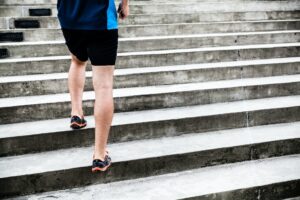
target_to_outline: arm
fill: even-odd
[[[129,0],[122,0],[122,9],[121,7],[123,14],[123,16],[119,15],[121,19],[125,20],[124,19],[129,15]]]
[[[122,0],[122,4],[125,6],[128,6],[129,4],[129,0]]]

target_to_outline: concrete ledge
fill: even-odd
[[[92,147],[78,148],[18,156],[4,158],[0,159],[0,164],[1,172],[0,176],[1,196],[6,196],[17,195],[69,188],[76,186],[83,186],[98,183],[105,183],[115,181],[144,177],[197,168],[249,160],[253,160],[289,154],[296,154],[300,152],[299,145],[299,135],[294,127],[291,123],[292,126],[287,126],[281,125],[281,129],[284,133],[278,129],[280,126],[275,127],[267,126],[203,134],[192,134],[169,138],[165,138],[124,143],[110,145],[109,147],[114,164],[107,173],[102,173],[101,176],[96,176],[91,173],[87,173],[90,169],[90,164],[92,157]],[[15,165],[15,163],[22,163],[22,169]],[[182,160],[190,160],[183,165]],[[289,166],[294,166],[291,160]],[[289,174],[296,175],[289,171]]]
[[[115,113],[114,117],[109,141],[110,143],[134,140],[154,138],[165,136],[174,136],[194,132],[202,132],[259,125],[289,122],[300,121],[300,105],[299,96],[289,96],[287,97],[276,97],[263,99],[247,100],[233,102],[203,105],[188,106],[182,107]],[[1,138],[0,139],[0,156],[42,151],[79,146],[91,145],[94,141],[94,120],[93,116],[86,116],[88,123],[87,127],[81,130],[77,130],[76,133],[69,128],[69,118],[10,124],[0,125]]]
[[[192,13],[188,13],[150,14],[134,14],[130,15],[127,19],[123,21],[119,21],[119,25],[131,25],[154,24],[160,24],[183,23],[211,22],[232,21],[267,20],[277,19],[278,20],[291,19],[295,19],[300,18],[300,15],[298,11],[269,11],[231,12],[213,12],[202,13],[204,12]],[[61,28],[57,17],[0,17],[0,29],[12,29],[16,28],[14,24],[14,20],[38,20],[41,28]]]
[[[121,196],[127,199],[139,199],[142,197],[147,200],[156,198],[173,199],[196,199],[205,200],[217,198],[225,200],[238,199],[251,200],[259,198],[268,199],[281,199],[299,195],[299,175],[297,171],[299,155],[293,156],[283,156],[278,158],[266,159],[259,161],[249,161],[233,164],[211,167],[203,169],[189,170],[182,172],[173,173],[146,178],[124,181],[108,184],[99,184],[91,186],[71,189],[61,191],[49,192],[41,194],[28,196],[24,197],[30,199],[52,197],[59,199],[64,199],[68,200],[79,196],[83,198],[92,196],[96,199],[102,197],[112,199],[117,199]],[[300,198],[288,198],[291,200],[295,200]],[[112,193],[104,192],[111,189]],[[105,193],[104,196],[99,194]],[[260,176],[264,175],[264,179]]]
[[[193,23],[162,24],[141,25],[119,26],[119,34],[120,38],[136,37],[149,36],[168,36],[171,32],[173,36],[174,35],[203,34],[204,33],[219,33],[242,32],[249,32],[268,31],[291,30],[299,30],[300,20],[298,19],[290,19],[286,20],[244,21],[211,22]],[[7,34],[11,33],[19,32],[23,33],[24,37],[24,41],[39,41],[60,40],[64,40],[61,29],[48,29],[40,28],[38,29],[20,29],[0,30],[0,33]]]
[[[285,43],[283,44],[272,44],[250,45],[231,46],[219,47],[208,47],[193,49],[164,50],[158,51],[133,52],[125,53],[119,53],[116,63],[116,69],[163,66],[180,65],[219,62],[246,60],[251,60],[290,57],[296,57],[300,55],[300,43]],[[6,76],[36,74],[41,74],[63,72],[68,72],[70,65],[70,56],[54,56],[52,57],[41,57],[10,59],[4,59],[0,60],[0,76]],[[87,68],[92,68],[89,64]]]
[[[193,48],[217,46],[242,45],[264,44],[291,43],[300,42],[300,30],[284,30],[280,31],[252,32],[245,32],[210,34],[177,35],[169,36],[127,38],[120,38],[119,40],[118,53],[127,52],[144,51],[146,46],[148,51],[157,50],[180,49]],[[27,42],[22,42],[0,43],[0,48],[8,49],[9,53],[9,58],[34,57],[53,56],[70,55],[64,40],[61,41]]]
[[[37,5],[35,4],[47,5],[51,4],[56,5],[57,1],[58,0],[0,0],[0,4],[5,5]],[[164,4],[162,3],[168,4],[173,3],[174,5],[174,1],[172,0],[131,0],[132,5],[144,5],[145,3],[149,3]],[[207,1],[205,0],[177,0],[176,3],[197,3]],[[226,0],[226,2],[236,2],[240,1],[242,2],[246,1],[250,1],[248,0]],[[281,0],[255,0],[258,1],[283,1]],[[224,0],[214,0],[211,2],[224,2]],[[115,3],[117,3],[120,1],[116,0]]]
[[[296,0],[282,1],[238,1],[234,0],[236,1],[208,2],[200,1],[196,3],[182,2],[174,3],[174,1],[167,3],[159,3],[155,2],[150,4],[148,3],[131,4],[130,9],[132,14],[136,14],[175,13],[185,13],[189,11],[188,13],[192,13],[214,11],[227,12],[238,11],[242,12],[243,11],[287,11],[296,10],[300,7],[300,3]],[[0,17],[11,16],[29,16],[28,8],[50,8],[52,12],[52,16],[57,16],[57,10],[56,5],[46,4],[36,4],[34,5],[10,5],[0,6]]]
[[[127,199],[140,199],[141,197],[146,200],[156,198],[193,200],[197,199],[201,200],[216,199],[230,200],[235,199],[251,200],[259,198],[268,199],[299,200],[299,190],[299,173],[297,173],[297,167],[299,164],[299,155],[293,155],[291,156],[284,156],[277,158],[265,159],[258,161],[249,161],[238,163],[219,166],[209,167],[203,169],[187,170],[183,172],[171,173],[147,178],[143,178],[132,180],[123,181],[107,184],[98,184],[90,186],[58,191],[44,193],[17,198],[17,200],[28,199],[34,199],[52,197],[58,199],[69,200],[80,197],[84,199],[92,196],[96,199],[101,197],[114,200],[121,196]],[[111,193],[106,193],[107,190],[112,191]]]
[[[163,108],[168,108],[180,106],[200,105],[205,104],[227,102],[252,99],[294,95],[300,95],[299,86],[300,88],[300,75],[291,75],[287,76],[271,77],[232,80],[209,82],[152,86],[114,89],[114,94],[115,112],[123,112]],[[71,111],[70,93],[63,93],[61,94],[7,98],[0,98],[0,123],[3,124],[23,122],[29,121],[60,118],[69,116]],[[94,91],[88,91],[83,93],[83,101],[84,113],[87,115],[92,115],[94,110]],[[28,113],[36,113],[29,116]]]
[[[235,79],[287,75],[300,74],[300,57],[296,57],[294,58],[286,58],[251,60],[229,62],[183,65],[156,67],[137,68],[127,69],[116,69],[114,73],[114,88],[138,87],[160,85],[178,84],[189,83]],[[68,73],[53,73],[51,74],[46,74],[0,77],[0,97],[2,98],[23,96],[42,95],[62,93],[67,93],[69,90],[67,86],[67,81]],[[87,70],[86,75],[85,91],[93,91],[92,76],[92,72]]]

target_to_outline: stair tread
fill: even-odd
[[[296,24],[299,23],[300,19],[296,19],[292,18],[294,19],[288,19],[266,20],[255,20],[233,21],[213,21],[187,23],[172,23],[156,24],[152,24],[122,25],[120,23],[119,28],[120,28],[122,33],[126,30],[135,29],[140,30],[138,29],[152,28],[157,29],[161,28],[165,29],[178,28],[182,28],[183,26],[187,26],[187,28],[192,26],[196,27],[201,26],[217,26],[224,25],[228,27],[229,26],[237,25],[240,26],[244,26],[248,24],[252,26],[257,24],[258,23],[261,25],[265,24],[268,25],[273,23],[277,24],[278,22],[279,24],[286,23],[292,23]],[[49,34],[47,33],[56,34],[61,34],[61,31],[59,27],[53,28],[41,27],[43,28],[29,28],[7,29],[0,29],[0,32],[7,33],[23,32],[23,34],[28,35],[28,36],[34,34]],[[125,34],[120,34],[123,36],[120,38],[127,37],[133,37]],[[39,39],[40,41],[49,40],[45,38],[43,39]],[[186,35],[185,31],[180,33],[182,34]],[[257,30],[253,30],[253,32],[260,32]],[[245,31],[249,32],[250,31],[246,29]],[[293,29],[293,30],[297,30],[297,28]],[[215,33],[211,31],[210,31],[210,33]],[[234,31],[228,31],[231,32],[236,32]],[[181,34],[179,33],[176,35],[180,35]],[[287,28],[292,29],[292,27]],[[260,30],[263,31],[267,31],[265,30]],[[222,31],[225,32],[229,32],[227,31]],[[202,32],[204,31],[199,31]],[[165,35],[167,34],[162,34]],[[36,41],[38,40],[33,40]]]
[[[298,18],[293,18],[289,19],[276,19],[258,20],[252,20],[228,21],[215,21],[199,22],[195,22],[189,23],[185,22],[179,23],[174,23],[168,24],[170,23],[156,24],[145,24],[139,25],[141,24],[135,25],[121,25],[118,27],[135,27],[152,26],[165,26],[174,25],[174,26],[178,25],[193,24],[197,25],[206,24],[236,24],[249,23],[253,23],[260,22],[258,23],[271,22],[285,22],[296,21],[296,22],[300,21],[300,19]]]
[[[193,133],[172,137],[166,137],[111,144],[107,145],[114,162],[121,162],[146,158],[188,153],[222,148],[254,144],[273,141],[295,139],[300,138],[299,132],[300,126],[300,122],[296,122],[292,123],[287,123],[272,125],[268,125],[219,131],[200,133]],[[68,169],[89,166],[91,162],[93,150],[93,146],[83,147],[63,149],[38,153],[27,154],[15,156],[1,157],[0,160],[0,178],[30,174],[40,173],[50,171]],[[20,165],[15,163],[22,163],[22,169]]]
[[[113,90],[113,97],[115,98],[145,95],[164,94],[168,93],[193,91],[219,89],[239,87],[255,86],[259,85],[280,84],[298,82],[300,82],[300,73],[295,75],[272,76],[270,77],[246,78],[240,79],[224,80],[203,82],[191,83],[177,84],[163,85],[147,86],[139,87],[121,88],[117,88]],[[38,104],[56,103],[63,102],[69,102],[71,101],[69,93],[61,93],[57,94],[40,95],[32,96],[22,96],[16,97],[0,98],[0,108],[31,105]],[[95,99],[95,91],[83,91],[83,101],[91,100]]]
[[[283,200],[300,200],[300,197],[294,197],[292,198],[288,198]]]
[[[204,168],[189,170],[173,173],[130,180],[116,182],[105,184],[99,184],[88,186],[39,194],[27,196],[37,198],[50,197],[58,199],[74,199],[79,198],[84,199],[88,198],[97,199],[101,198],[110,199],[178,199],[205,195],[261,186],[296,180],[300,179],[300,174],[298,169],[300,164],[300,154],[251,161],[247,161],[231,164],[227,164]]]
[[[38,19],[42,18],[47,19],[57,19],[57,16],[0,16],[0,19],[4,19],[2,18],[9,19]],[[276,10],[272,11],[266,10],[267,11],[261,10],[257,10],[259,11],[228,11],[225,13],[265,13],[274,12],[274,13],[278,12],[282,12],[281,10]],[[174,13],[158,13],[148,14],[150,13],[142,14],[134,13],[129,16],[129,17],[136,16],[159,16],[174,15]],[[219,14],[220,12],[212,10],[208,10],[210,11],[206,11],[205,14]],[[180,13],[178,14],[184,15],[193,15],[202,14],[200,13],[193,13],[195,12],[190,13],[186,12],[187,13]],[[299,10],[287,10],[283,12],[297,12]],[[290,18],[293,19],[298,19],[296,18]],[[164,4],[166,4],[165,2]],[[186,2],[185,4],[187,4]],[[179,13],[175,13],[177,14]]]
[[[224,36],[245,35],[258,35],[269,34],[290,33],[296,33],[300,32],[300,30],[279,30],[273,31],[275,30],[271,30],[269,31],[259,31],[243,32],[213,33],[192,34],[185,35],[185,34],[181,35],[155,36],[147,36],[141,37],[143,36],[139,36],[132,38],[119,38],[119,41],[129,41],[148,40],[161,39],[182,38],[190,38],[207,37]],[[66,43],[62,40],[51,40],[47,41],[30,41],[14,42],[10,42],[0,43],[0,47],[3,46],[7,47],[8,46],[15,46],[30,45],[34,45],[55,44],[62,44]]]
[[[235,50],[249,49],[266,48],[290,47],[296,47],[300,46],[300,42],[296,42],[294,43],[287,43],[265,44],[243,45],[222,46],[214,47],[191,48],[189,49],[180,49],[162,50],[144,51],[134,52],[130,52],[118,53],[118,56],[127,56],[148,55],[165,54],[182,53],[197,52],[214,51]],[[10,63],[27,62],[43,61],[62,60],[66,60],[72,58],[68,55],[66,56],[51,56],[37,57],[15,58],[2,59],[0,60],[0,64]]]
[[[293,115],[300,107],[300,95],[293,89],[300,84],[300,74],[284,74],[298,72],[282,71],[276,66],[296,68],[300,62],[300,57],[268,58],[284,56],[298,56],[296,52],[300,47],[299,30],[278,30],[298,28],[300,18],[292,12],[296,12],[300,5],[297,0],[286,2],[263,0],[256,2],[250,0],[240,1],[233,0],[225,1],[220,0],[209,2],[194,0],[196,7],[187,2],[157,1],[133,1],[133,17],[128,24],[119,23],[121,33],[119,40],[125,44],[137,41],[139,46],[144,46],[142,42],[160,44],[162,40],[166,42],[183,41],[182,44],[192,42],[195,37],[199,43],[208,39],[217,42],[227,38],[226,46],[193,45],[163,48],[152,47],[152,49],[129,48],[117,54],[122,60],[133,59],[136,63],[125,63],[122,69],[116,69],[114,75],[120,76],[151,73],[160,72],[173,72],[181,70],[186,74],[189,69],[225,69],[233,67],[235,71],[244,70],[243,66],[254,66],[259,74],[260,65],[276,64],[267,77],[244,78],[244,72],[237,79],[160,85],[122,88],[114,88],[113,98],[127,98],[144,95],[164,97],[163,94],[178,93],[167,97],[179,96],[190,91],[200,91],[213,90],[215,96],[219,90],[240,91],[244,100],[225,102],[199,105],[179,104],[183,107],[172,107],[165,105],[161,108],[140,110],[114,113],[112,126],[135,125],[139,123],[152,126],[153,122],[179,122],[197,120],[230,117],[231,123],[241,116],[242,125],[220,127],[213,130],[193,129],[192,133],[183,133],[166,123],[169,129],[161,137],[135,139],[123,142],[115,141],[107,145],[112,159],[112,166],[132,164],[137,160],[144,161],[165,158],[169,159],[186,154],[191,155],[196,152],[206,156],[208,151],[218,152],[228,150],[247,149],[239,163],[225,159],[225,163],[201,168],[197,163],[197,168],[187,170],[187,166],[175,170],[157,172],[152,170],[152,176],[134,179],[128,177],[121,181],[118,176],[109,183],[89,182],[93,179],[86,174],[85,182],[71,189],[34,194],[19,199],[39,199],[45,198],[70,199],[98,199],[102,198],[113,199],[179,199],[219,193],[299,180],[300,153],[295,148],[300,140],[298,114]],[[54,111],[61,105],[66,106],[63,102],[70,103],[70,94],[64,90],[58,90],[64,93],[29,96],[20,96],[17,86],[27,83],[34,87],[40,83],[30,83],[30,81],[45,81],[66,80],[69,74],[65,71],[71,56],[56,50],[66,43],[62,40],[56,14],[55,0],[43,3],[44,0],[23,0],[27,5],[0,0],[2,15],[28,15],[28,8],[50,8],[53,16],[37,17],[22,17],[0,16],[0,33],[8,33],[23,32],[25,41],[0,43],[0,48],[8,51],[13,57],[0,59],[0,66],[5,74],[14,76],[0,76],[0,86],[13,88],[17,94],[6,94],[14,97],[0,98],[0,109],[15,109],[10,107],[24,106],[24,111],[36,107],[48,110],[47,104],[55,104]],[[35,186],[34,177],[44,176],[46,191],[50,189],[48,174],[63,172],[59,178],[68,178],[65,172],[73,173],[77,170],[90,171],[94,146],[86,146],[80,141],[80,145],[61,142],[62,146],[49,143],[49,148],[37,153],[25,153],[21,155],[0,156],[0,178],[4,184],[9,180],[8,186],[0,194],[14,195],[23,188],[26,193],[41,192]],[[46,135],[54,141],[57,136],[66,133],[66,138],[76,134],[76,130],[70,129],[70,117],[5,124],[0,125],[0,143],[7,142],[7,149],[30,136],[35,139],[43,139]],[[205,56],[215,54],[214,63],[187,64],[205,61],[199,60],[188,61],[176,59],[161,66],[165,58],[180,56]],[[42,27],[37,29],[31,28],[13,29],[14,20],[39,19]],[[34,49],[38,44],[40,48],[56,47],[51,50],[57,53],[40,52],[38,57],[28,51],[22,58],[19,54],[29,49]],[[226,14],[228,20],[214,21],[200,19],[200,15],[213,15],[218,12]],[[85,116],[88,125],[80,132],[90,134],[95,126],[94,115]],[[274,149],[265,149],[276,153],[264,154],[264,150],[253,156],[252,148],[259,146],[265,148],[265,143],[275,145]],[[272,97],[262,98],[261,90],[253,95],[247,93],[252,85],[256,88],[262,87]],[[270,111],[283,112],[283,118],[290,114],[288,122],[276,115],[276,120],[266,118]],[[91,101],[95,99],[95,91],[83,91],[83,101]],[[26,70],[29,75],[15,75],[20,73],[4,72],[9,67]],[[31,66],[43,65],[50,72],[42,75],[40,71],[29,70]],[[179,14],[190,15],[184,19],[169,20],[177,9]],[[142,64],[147,57],[157,57],[157,62]],[[279,151],[277,145],[291,145],[291,150]],[[158,18],[143,24],[152,11]],[[261,56],[247,52],[263,52],[263,56],[270,59],[257,59]],[[255,120],[262,117],[264,121],[255,127]],[[178,160],[176,164],[184,165],[187,160]],[[92,71],[86,71],[86,77],[92,77]],[[65,147],[69,148],[46,151],[53,147],[56,148]],[[249,40],[246,44],[241,44],[240,39]],[[226,55],[231,53],[236,56],[228,59]],[[68,188],[58,184],[55,189]],[[10,185],[16,185],[16,190],[10,190]],[[34,181],[25,189],[27,181]],[[60,70],[55,71],[53,66],[60,66]],[[284,87],[284,92],[277,93],[277,86],[280,91]],[[209,162],[213,162],[217,159],[209,157]],[[59,116],[66,116],[64,109]],[[292,37],[283,40],[285,34]],[[221,59],[234,61],[220,62]],[[212,33],[200,33],[208,30]],[[279,71],[284,75],[275,75]],[[231,96],[240,96],[239,92]],[[152,28],[160,31],[151,32]],[[144,167],[151,167],[155,162]],[[284,193],[288,188],[278,192]],[[254,39],[261,36],[260,41]],[[215,58],[222,54],[219,60]],[[56,93],[51,90],[46,93]],[[130,132],[125,136],[130,138]],[[91,183],[95,185],[82,186]],[[164,15],[168,18],[161,20]],[[269,56],[264,55],[273,51]],[[139,15],[144,17],[138,20]],[[172,73],[174,76],[181,73]],[[261,195],[259,190],[257,198]],[[268,65],[265,70],[270,70]]]
[[[279,58],[265,59],[251,60],[229,61],[224,62],[206,63],[193,64],[179,65],[167,66],[149,67],[131,68],[119,69],[115,69],[114,75],[123,75],[140,74],[144,73],[163,72],[168,72],[181,70],[204,69],[215,68],[236,67],[260,65],[269,64],[282,64],[300,62],[300,57],[287,57],[285,58]],[[27,81],[25,82],[33,81],[65,79],[69,76],[67,72],[63,72],[61,73],[38,74],[30,75],[4,76],[0,76],[0,84],[3,83],[22,82]],[[92,77],[92,71],[86,71],[86,77]]]
[[[296,18],[297,19],[294,18],[290,19],[284,19],[254,20],[234,21],[214,21],[198,22],[186,23],[187,22],[180,23],[171,23],[151,24],[139,24],[135,25],[129,24],[123,25],[119,24],[119,28],[123,28],[144,27],[151,27],[155,28],[164,27],[172,27],[187,25],[201,26],[202,25],[211,25],[228,24],[230,25],[235,24],[243,24],[243,25],[247,23],[268,23],[289,22],[299,22],[300,20],[300,19]],[[53,28],[49,28],[43,27],[41,28],[26,28],[10,29],[6,29],[2,28],[1,27],[0,32],[10,33],[8,32],[24,32],[35,31],[45,33],[45,31],[60,31],[60,27]]]
[[[112,123],[112,126],[116,126],[120,125],[129,124],[151,122],[166,120],[179,119],[225,114],[243,112],[247,112],[259,110],[272,109],[285,108],[299,106],[300,104],[300,95],[296,96],[277,97],[258,99],[238,101],[222,103],[218,103],[202,105],[187,106],[170,108],[166,108],[147,110],[115,113]],[[30,122],[16,123],[0,125],[0,138],[19,137],[29,135],[36,135],[64,131],[72,131],[69,126],[70,118],[59,118],[61,119],[47,120],[43,120]],[[90,116],[85,116],[88,122],[87,126],[84,128],[91,128],[95,127],[93,114]]]

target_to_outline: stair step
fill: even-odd
[[[289,156],[284,156],[276,158],[270,158],[257,161],[248,161],[237,163],[183,171],[150,177],[116,182],[107,184],[99,184],[71,189],[44,193],[35,195],[27,196],[23,198],[34,199],[53,198],[66,200],[79,198],[86,199],[92,197],[95,199],[103,198],[108,199],[155,199],[159,198],[168,199],[225,199],[223,200],[238,199],[250,200],[255,199],[280,199],[287,198],[286,200],[297,200],[300,198],[288,198],[288,197],[296,196],[300,195],[298,188],[300,175],[297,170],[300,163],[300,155],[293,155]]]
[[[202,132],[261,125],[270,124],[300,121],[300,96],[289,96],[285,97],[277,97],[212,104],[159,109],[115,113],[112,124],[109,143],[120,142],[143,139],[155,138],[165,136],[172,136],[195,132]],[[69,125],[70,118],[66,118],[29,122],[0,125],[0,154],[1,156],[32,152],[42,151],[79,146],[91,145],[94,140],[94,116],[86,116],[88,123],[84,129],[72,131]]]
[[[0,4],[5,6],[6,5],[34,5],[38,4],[43,5],[55,5],[57,4],[57,0],[0,0]],[[131,0],[131,4],[134,5],[143,5],[146,3],[152,3],[161,4],[165,3],[170,4],[174,4],[174,1],[172,0]],[[177,0],[176,3],[186,3],[188,2],[190,3],[203,2],[207,0]],[[221,0],[212,0],[209,2],[235,2],[239,1],[241,2],[250,1],[248,0],[225,0],[227,1]],[[281,0],[257,0],[260,1],[283,1]],[[118,2],[120,1],[116,0],[115,3],[120,3]]]
[[[114,73],[114,88],[138,87],[160,85],[179,84],[212,81],[247,78],[300,74],[300,57],[293,57],[289,58],[285,58],[252,60],[215,63],[183,65],[156,67],[152,67],[125,69],[116,69]],[[8,76],[0,77],[0,97],[4,98],[22,96],[43,95],[69,92],[67,85],[68,73],[52,73],[50,74],[24,75],[16,76]],[[87,71],[86,76],[85,91],[93,91],[92,76],[92,71]]]
[[[148,51],[156,50],[179,49],[193,48],[217,46],[240,45],[262,44],[291,43],[300,42],[300,30],[285,30],[281,31],[251,32],[220,33],[210,34],[177,35],[147,37],[127,38],[120,38],[119,40],[118,53],[126,52],[144,51],[146,46]],[[0,48],[7,49],[9,53],[9,58],[32,57],[55,56],[70,55],[64,40],[59,41],[50,41],[28,42],[22,42],[0,43]]]
[[[294,198],[283,199],[286,200],[300,200],[300,197],[292,197]]]
[[[146,3],[132,4],[130,6],[130,10],[131,14],[142,14],[175,13],[192,13],[214,11],[226,12],[239,11],[239,12],[246,11],[284,11],[299,10],[300,4],[298,0],[280,1],[226,1],[220,2],[208,2],[200,1],[196,3],[184,2],[174,3],[174,1],[171,3],[159,3],[155,2],[150,4],[146,1]],[[51,9],[52,16],[57,16],[57,10],[56,5],[52,4],[35,4],[33,5],[0,5],[0,17],[11,16],[29,16],[29,9],[38,8]]]
[[[121,25],[135,25],[158,24],[186,23],[207,22],[218,22],[232,21],[271,20],[275,19],[278,20],[295,19],[299,19],[300,17],[299,11],[262,11],[228,12],[213,12],[202,13],[204,12],[192,13],[185,13],[153,14],[137,14],[129,15],[127,19],[118,23]],[[12,29],[17,28],[14,23],[17,20],[37,20],[41,26],[37,28],[59,28],[60,26],[59,22],[56,16],[55,17],[51,16],[52,17],[0,17],[0,29],[5,29],[9,28]]]
[[[118,53],[116,64],[116,68],[126,68],[149,67],[161,66],[178,65],[218,62],[234,61],[239,60],[263,59],[289,57],[296,57],[300,55],[300,43],[282,43],[278,44],[270,44],[242,45],[218,47],[208,47],[188,49],[161,50],[155,51],[132,52]],[[66,72],[69,70],[70,64],[70,56],[53,56],[49,57],[36,57],[22,58],[0,59],[0,76],[9,76],[16,75],[49,73]],[[92,67],[89,64],[88,68]]]
[[[112,144],[108,146],[113,162],[112,166],[107,173],[96,176],[91,173],[87,173],[90,169],[93,151],[92,146],[79,148],[75,148],[10,157],[0,158],[0,185],[2,189],[0,196],[16,195],[68,188],[76,186],[90,185],[92,183],[104,183],[161,174],[222,164],[229,162],[238,162],[291,154],[296,154],[300,152],[299,145],[300,140],[298,132],[300,125],[298,121],[297,123],[262,126],[225,131],[202,133],[203,134],[196,133],[173,137],[168,137],[156,139],[135,141]],[[290,160],[289,165],[284,167],[295,167]],[[181,160],[190,160],[183,165]],[[22,163],[22,168],[18,165],[15,163]],[[277,152],[278,147],[279,148],[286,147]],[[287,177],[292,171],[288,171],[287,176],[282,177]]]
[[[125,20],[119,20],[119,44],[114,81],[114,115],[108,141],[108,149],[112,158],[112,165],[106,173],[95,174],[91,172],[95,138],[94,97],[92,79],[92,65],[88,62],[83,99],[83,112],[87,123],[86,127],[76,130],[70,128],[71,101],[67,85],[70,56],[63,37],[57,16],[56,0],[0,0],[0,198],[25,199],[144,199],[242,199],[246,200],[267,199],[297,200],[300,196],[300,133],[300,0],[176,0],[132,0],[130,4],[130,16]],[[114,1],[117,7],[120,1]]]
[[[290,19],[286,20],[275,20],[247,21],[213,22],[191,23],[162,24],[142,25],[133,25],[127,26],[123,25],[119,25],[119,34],[120,38],[132,37],[149,36],[167,36],[171,33],[174,35],[178,35],[197,34],[204,33],[247,32],[268,31],[291,30],[296,30],[299,28],[300,20],[298,19]],[[0,34],[10,34],[23,33],[24,37],[24,41],[36,41],[59,40],[63,40],[63,36],[62,32],[59,28],[53,29],[48,29],[41,28],[37,29],[20,29],[0,30]]]
[[[234,101],[281,96],[296,95],[300,95],[300,74],[298,75],[280,76],[257,78],[219,81],[168,85],[162,85],[139,87],[114,89],[113,93],[115,105],[114,112],[126,112],[131,111],[173,107],[227,102]],[[69,116],[71,109],[71,102],[69,93],[34,96],[25,96],[9,98],[0,98],[0,123],[4,124],[39,120],[60,118]],[[94,105],[95,95],[94,91],[85,91],[83,94],[83,101],[84,113],[87,115],[92,115],[94,110]],[[31,112],[36,112],[31,116],[27,115]]]

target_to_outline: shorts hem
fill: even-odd
[[[96,66],[106,66],[111,65],[115,66],[116,63],[92,63],[91,61],[91,65]]]

